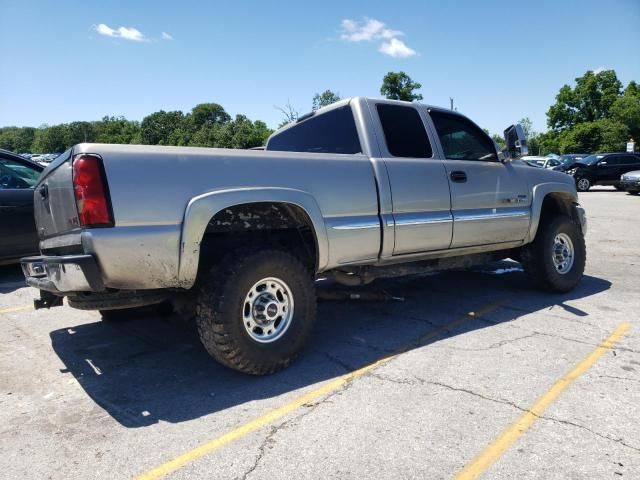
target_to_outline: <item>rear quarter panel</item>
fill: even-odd
[[[344,263],[361,262],[377,258],[380,247],[380,231],[376,187],[371,163],[368,156],[236,150],[181,147],[82,144],[76,147],[76,153],[96,153],[103,158],[115,219],[115,228],[89,230],[83,233],[83,243],[88,251],[96,254],[103,270],[107,287],[124,288],[150,288],[190,285],[179,279],[184,219],[189,203],[196,197],[209,194],[218,195],[244,189],[294,189],[312,197],[317,204],[326,232],[328,251],[321,270]],[[357,228],[364,224],[372,224],[375,228]]]

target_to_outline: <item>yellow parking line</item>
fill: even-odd
[[[625,334],[631,326],[628,322],[622,322],[608,338],[579,363],[568,373],[559,380],[535,402],[533,406],[522,414],[513,424],[508,427],[483,451],[461,471],[455,476],[455,480],[470,480],[475,479],[486,471],[515,442],[527,431],[544,412],[550,404],[554,402],[562,392],[566,388],[574,381],[588,370],[605,352],[613,347]]]
[[[10,313],[20,311],[30,310],[33,309],[33,305],[19,305],[21,306],[7,307],[9,308],[0,309],[0,314]]]
[[[159,479],[200,458],[224,446],[274,422],[295,410],[322,397],[330,394],[338,390],[346,384],[374,369],[386,363],[400,354],[418,345],[437,337],[448,330],[470,321],[499,307],[501,303],[492,303],[466,315],[423,336],[394,353],[382,358],[371,364],[341,376],[302,396],[243,425],[178,456],[171,460],[137,477],[137,480],[146,480]]]

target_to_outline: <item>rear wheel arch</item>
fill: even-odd
[[[181,287],[191,288],[195,283],[200,265],[201,247],[209,245],[213,235],[235,231],[237,235],[239,226],[247,234],[265,236],[267,232],[273,232],[266,226],[276,226],[279,231],[275,237],[283,237],[283,230],[290,234],[299,227],[307,228],[312,240],[306,243],[313,246],[312,268],[317,272],[322,270],[328,262],[328,241],[323,216],[314,198],[308,193],[294,189],[276,188],[243,188],[235,190],[228,190],[208,193],[192,199],[186,209],[181,235],[179,276]],[[265,218],[265,208],[272,209],[270,218]],[[285,223],[281,222],[284,213]]]
[[[216,259],[220,259],[228,252],[233,250],[259,248],[272,248],[288,251],[301,260],[310,271],[315,272],[318,268],[318,239],[311,219],[304,209],[297,205],[285,202],[253,202],[230,206],[218,212],[209,220],[200,244],[199,271],[207,270]]]

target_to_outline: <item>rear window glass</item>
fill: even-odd
[[[377,110],[382,126],[388,150],[391,155],[397,157],[424,158],[432,157],[432,148],[430,143],[422,120],[418,112],[415,108],[397,105],[383,104],[377,104]]]
[[[352,154],[361,153],[361,148],[351,107],[346,106],[312,117],[274,136],[269,141],[265,149],[275,151],[290,151],[318,153]]]

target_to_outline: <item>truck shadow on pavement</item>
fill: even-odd
[[[587,312],[568,306],[564,302],[591,296],[607,290],[611,283],[588,275],[573,292],[561,295],[546,294],[532,289],[516,263],[501,262],[485,268],[469,272],[451,272],[377,281],[365,288],[367,292],[386,292],[393,296],[404,297],[404,301],[368,302],[350,300],[319,303],[317,326],[300,358],[289,368],[272,376],[252,377],[238,373],[221,366],[208,356],[199,342],[194,326],[174,317],[141,316],[117,323],[97,321],[51,332],[52,346],[66,367],[61,373],[71,373],[90,397],[124,427],[134,428],[148,426],[160,421],[176,423],[195,419],[257,400],[273,398],[342,375],[407,346],[432,331],[441,330],[429,343],[513,320],[529,313],[551,308],[561,308],[570,315],[589,316]],[[504,305],[485,317],[477,315],[455,328],[442,330],[443,326],[495,301]]]

